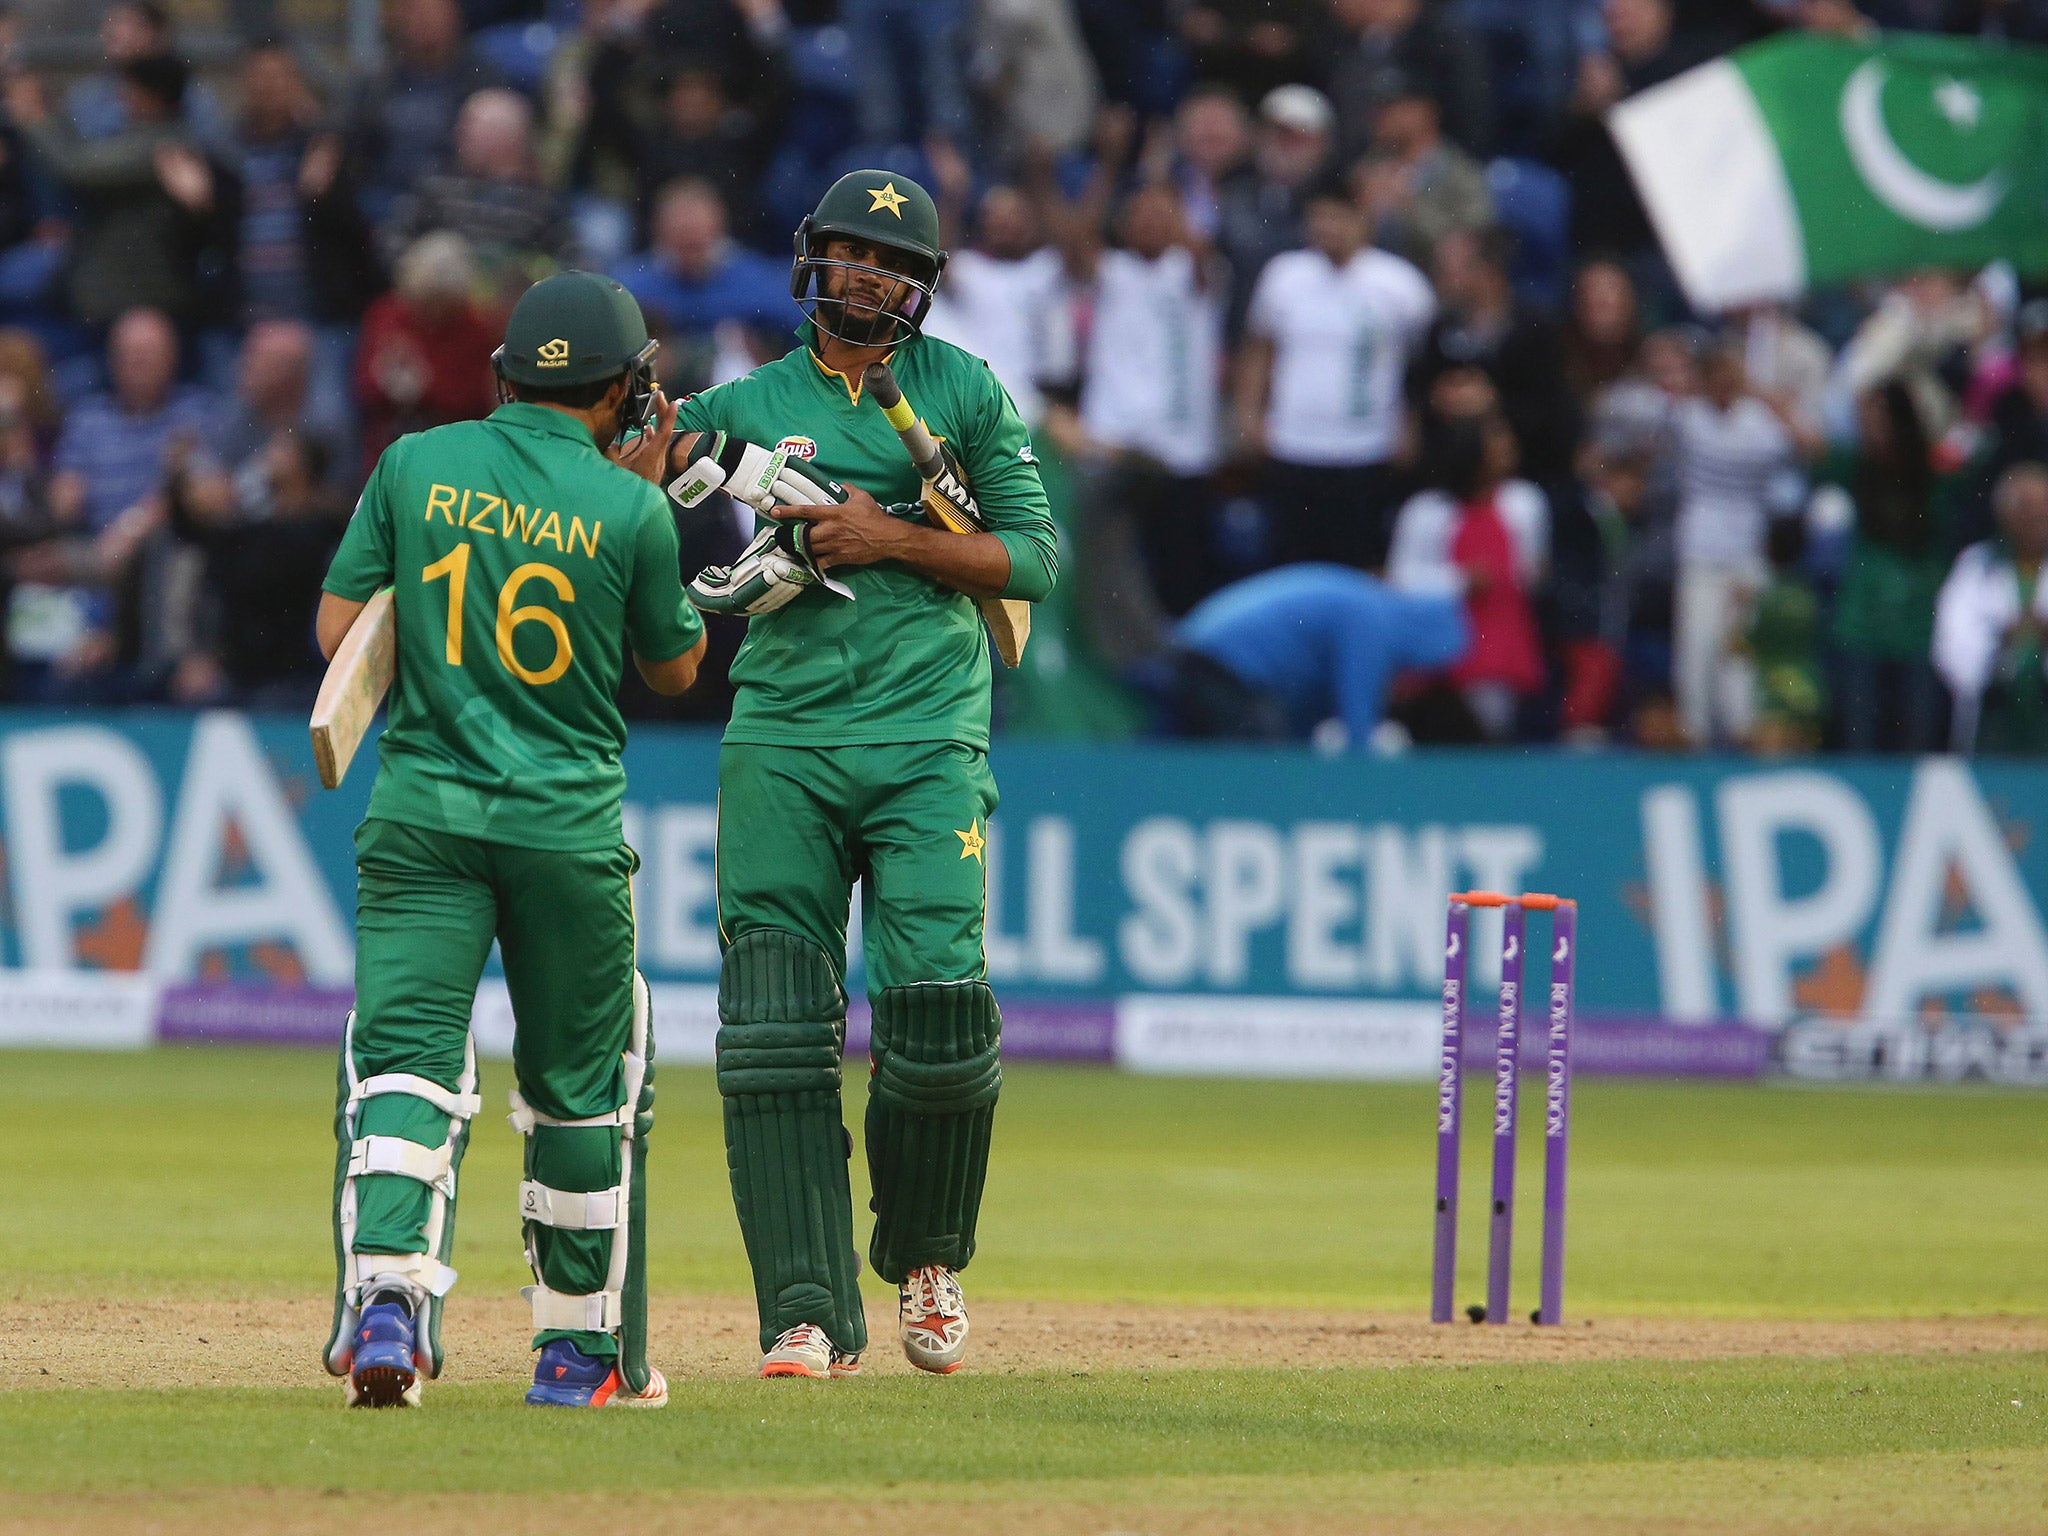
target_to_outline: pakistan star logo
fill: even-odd
[[[971,857],[979,861],[983,860],[985,841],[977,818],[971,818],[969,828],[962,830],[956,829],[953,834],[960,839],[962,846],[960,858],[964,860]]]
[[[897,191],[892,180],[879,189],[866,189],[874,200],[868,212],[880,211],[885,209],[898,219],[902,219],[901,207],[908,201],[907,197]]]

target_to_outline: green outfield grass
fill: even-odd
[[[1250,1530],[1497,1526],[1509,1514],[1546,1516],[1568,1528],[2031,1530],[2048,1526],[2048,1355],[1433,1365],[1337,1370],[1105,1370],[787,1385],[679,1380],[667,1414],[537,1415],[518,1408],[519,1382],[439,1383],[421,1415],[342,1415],[327,1388],[0,1391],[0,1482],[18,1522],[110,1528],[215,1490],[439,1489],[473,1498],[603,1487],[643,1492],[682,1520],[700,1499],[832,1496],[889,1508],[958,1500],[1131,1510],[1128,1523],[1045,1517],[1043,1530],[1173,1529],[1189,1510]],[[1576,1085],[1568,1311],[1575,1317],[1656,1314],[1806,1318],[2040,1311],[2048,1259],[2048,1102],[2029,1094],[1593,1082]],[[1021,1066],[1008,1073],[971,1296],[1343,1306],[1419,1312],[1425,1304],[1433,1118],[1430,1085],[1224,1083]],[[321,1295],[332,1282],[327,1222],[332,1066],[315,1052],[169,1049],[135,1056],[0,1053],[0,1301]],[[660,1073],[652,1280],[657,1293],[743,1293],[748,1281],[725,1185],[715,1088],[702,1068]],[[506,1292],[526,1279],[516,1248],[517,1137],[487,1113],[465,1164],[459,1263],[463,1293]],[[1484,1212],[1483,1137],[1470,1138],[1464,1294],[1478,1293]],[[1527,1185],[1517,1293],[1532,1295],[1538,1185]],[[254,1523],[294,1524],[312,1508],[286,1504]],[[489,1067],[486,1103],[502,1103],[508,1070]],[[1523,1173],[1538,1177],[1533,1099]]]
[[[1575,1085],[1569,1279],[1572,1311],[1815,1316],[2039,1311],[2048,1255],[2048,1101],[2028,1092],[1845,1090],[1590,1082]],[[1255,1083],[1137,1078],[1098,1070],[1019,1066],[1007,1073],[974,1277],[978,1293],[1016,1297],[1289,1303],[1407,1309],[1424,1305],[1429,1265],[1434,1100],[1429,1085]],[[331,1063],[315,1052],[170,1049],[137,1055],[0,1054],[0,1270],[18,1297],[126,1291],[278,1294],[330,1283]],[[749,1288],[724,1171],[717,1096],[707,1069],[664,1069],[659,1075],[651,1281],[657,1289],[737,1294]],[[485,1102],[464,1168],[460,1263],[466,1287],[514,1287],[526,1278],[513,1225],[519,1142],[500,1117],[510,1069],[486,1064]],[[1539,1107],[1526,1105],[1517,1293],[1532,1291],[1540,1214]],[[1483,1260],[1487,1141],[1468,1127],[1463,1288],[1476,1289]],[[858,1128],[862,1080],[849,1074],[848,1117]],[[855,1158],[856,1205],[865,1206],[864,1169]]]

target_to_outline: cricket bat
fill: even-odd
[[[396,657],[393,594],[388,587],[372,597],[357,616],[328,665],[310,719],[310,737],[320,779],[326,789],[338,788],[379,706],[393,681]]]
[[[962,535],[988,531],[963,474],[938,443],[904,397],[887,364],[875,362],[866,371],[864,385],[896,431],[925,485],[923,503],[931,522]],[[974,599],[1006,667],[1019,666],[1030,633],[1031,613],[1029,603],[996,597]]]

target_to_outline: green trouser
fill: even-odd
[[[952,743],[819,747],[728,743],[721,753],[717,875],[721,940],[719,1073],[735,1202],[756,1280],[763,1348],[796,1323],[816,1322],[848,1353],[865,1347],[846,1164],[852,1147],[841,1120],[839,1062],[845,1026],[844,962],[852,886],[861,880],[869,990],[874,1009],[873,1075],[865,1130],[877,1221],[869,1255],[882,1278],[898,1282],[914,1267],[937,1262],[960,1268],[971,1258],[998,1078],[999,1016],[984,980],[985,830],[999,797],[983,751]]]
[[[452,1093],[474,1093],[468,1040],[473,999],[492,944],[498,942],[516,1022],[514,1064],[518,1095],[539,1126],[528,1136],[521,1213],[530,1218],[563,1192],[609,1192],[622,1181],[621,1112],[634,1008],[634,921],[630,880],[638,859],[623,845],[592,852],[546,851],[485,842],[382,820],[366,820],[357,831],[358,887],[357,1002],[341,1072],[342,1112],[349,1108],[350,1087],[387,1074],[411,1074]],[[353,1254],[448,1256],[453,1227],[454,1179],[467,1129],[426,1098],[399,1091],[358,1099],[351,1133],[338,1112],[337,1247],[346,1290]],[[607,1290],[616,1226],[561,1226],[526,1220],[529,1256],[544,1288],[578,1298]],[[351,1147],[367,1138],[393,1138],[454,1153],[442,1188],[396,1171],[348,1173]],[[565,1336],[592,1355],[616,1358],[619,1346],[610,1329],[541,1328],[534,1346]],[[344,1247],[343,1186],[353,1184],[353,1212]],[[599,1121],[593,1125],[549,1126],[548,1121]],[[438,1357],[438,1296],[432,1349]]]

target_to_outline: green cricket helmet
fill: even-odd
[[[600,383],[625,374],[629,391],[621,413],[621,432],[644,428],[651,419],[655,389],[654,360],[658,344],[650,339],[642,312],[632,295],[614,280],[588,271],[567,270],[536,282],[519,298],[507,322],[505,340],[491,358],[502,400],[511,398],[509,385],[548,389]]]
[[[889,345],[919,333],[948,257],[941,244],[938,213],[927,190],[903,175],[879,170],[863,170],[844,175],[826,191],[813,213],[802,220],[795,233],[791,293],[819,331],[856,345]],[[836,237],[904,253],[911,263],[907,274],[864,263],[830,260],[821,255],[826,242]],[[830,296],[824,291],[830,270],[877,275],[889,281],[888,297],[878,304]]]

